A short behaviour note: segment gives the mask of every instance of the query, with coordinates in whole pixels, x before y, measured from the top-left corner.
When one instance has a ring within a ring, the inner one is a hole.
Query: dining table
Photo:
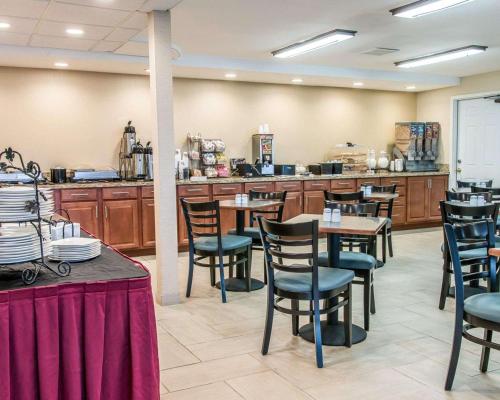
[[[372,192],[371,194],[367,195],[368,194],[363,194],[363,199],[366,200],[372,201],[387,202],[391,200],[397,199],[400,195],[398,193],[380,192]]]
[[[219,208],[226,210],[234,210],[236,214],[236,235],[245,236],[245,217],[247,212],[257,212],[260,210],[269,210],[280,206],[284,204],[282,200],[268,199],[270,200],[259,199],[257,200],[250,200],[243,202],[236,202],[236,200],[221,200],[219,203]],[[246,291],[246,285],[244,265],[243,263],[238,263],[236,269],[236,276],[224,279],[226,291],[234,291],[239,292]],[[255,278],[251,278],[250,290],[252,291],[260,289],[264,287],[264,282]],[[216,287],[220,288],[220,282],[216,283]],[[243,255],[236,256],[240,259]]]
[[[315,220],[319,220],[319,233],[326,234],[327,238],[328,260],[329,266],[334,268],[340,265],[341,237],[344,235],[352,235],[375,236],[386,226],[388,219],[383,217],[342,216],[340,222],[331,222],[323,221],[323,216],[315,214],[301,214],[285,222],[288,223],[299,223],[308,222]],[[344,322],[339,320],[338,310],[327,315],[326,321],[321,321],[322,340],[324,345],[331,346],[344,346],[345,342],[344,329]],[[360,326],[352,324],[352,344],[356,344],[365,340],[367,335],[366,331]],[[299,328],[299,335],[307,341],[314,342],[314,328],[313,323],[309,323]],[[331,305],[335,305],[339,299],[330,299]]]

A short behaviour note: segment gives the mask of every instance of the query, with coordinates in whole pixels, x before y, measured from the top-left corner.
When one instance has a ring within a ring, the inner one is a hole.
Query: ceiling
[[[174,75],[185,77],[223,79],[226,72],[235,72],[238,80],[283,83],[290,83],[292,78],[300,77],[305,85],[351,86],[355,80],[364,82],[363,88],[406,90],[407,86],[414,85],[417,91],[459,84],[459,77],[497,70],[500,65],[500,8],[497,0],[476,0],[464,5],[416,19],[395,18],[387,11],[413,0],[219,0],[91,0],[0,0],[0,21],[11,23],[11,29],[0,31],[0,65],[45,68],[52,68],[55,61],[68,61],[70,69],[123,73],[144,74],[147,67],[147,11],[172,8],[172,38],[181,55],[174,62]],[[276,59],[271,56],[271,51],[335,28],[349,29],[358,31],[356,38],[290,59]],[[471,44],[489,46],[487,53],[460,60],[402,71],[394,66],[393,62]],[[377,47],[394,48],[400,51],[380,56],[364,54]],[[71,37],[66,32],[66,28],[79,28],[86,32],[80,37]]]

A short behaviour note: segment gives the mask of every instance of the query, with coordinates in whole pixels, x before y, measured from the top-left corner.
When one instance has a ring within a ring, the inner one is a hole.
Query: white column
[[[177,268],[177,239],[176,190],[174,172],[174,157],[175,149],[173,119],[172,88],[171,43],[171,20],[169,11],[153,11],[148,14],[150,86],[152,109],[152,140],[154,152],[154,188],[155,210],[156,253],[157,275],[157,301],[162,305],[179,303],[179,286]]]

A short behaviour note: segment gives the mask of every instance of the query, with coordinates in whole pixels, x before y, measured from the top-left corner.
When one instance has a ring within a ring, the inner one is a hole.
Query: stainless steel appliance
[[[0,171],[0,183],[14,184],[19,183],[32,183],[34,179],[25,174],[21,172],[6,172]],[[43,181],[42,175],[41,173],[39,177],[37,180],[39,181]]]
[[[273,134],[256,134],[252,136],[252,152],[253,160],[256,160],[256,164],[261,164],[261,174],[264,176],[270,176],[274,175],[274,157]]]
[[[152,180],[154,176],[153,171],[153,150],[150,144],[150,142],[148,142],[144,150],[145,159],[146,171],[146,179],[151,180]]]
[[[145,160],[144,147],[138,142],[134,147],[131,154],[132,158],[132,169],[130,178],[135,179],[144,179],[146,176],[146,167]]]
[[[135,127],[131,125],[132,121],[128,121],[128,123],[124,130],[121,141],[120,148],[119,161],[119,165],[120,175],[122,179],[129,179],[133,177],[133,164],[132,156],[133,150],[137,143]]]
[[[73,171],[73,175],[71,179],[73,182],[90,181],[111,181],[120,180],[120,175],[118,171],[112,169],[108,170],[83,169],[82,169],[78,169]]]

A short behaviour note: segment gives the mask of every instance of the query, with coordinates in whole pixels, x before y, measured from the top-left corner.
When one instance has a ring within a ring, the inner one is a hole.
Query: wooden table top
[[[500,257],[500,248],[493,248],[489,249],[489,255],[497,257]]]
[[[363,195],[363,199],[370,200],[374,200],[387,201],[395,199],[399,197],[400,196],[396,193],[376,192],[372,192],[372,194],[370,195]]]
[[[285,222],[288,223],[293,223],[308,222],[314,220],[319,220],[319,233],[351,234],[368,235],[376,235],[383,227],[387,223],[387,218],[379,217],[342,216],[341,222],[337,223],[323,221],[323,216],[316,214],[301,214]]]
[[[260,210],[279,206],[283,204],[283,202],[279,200],[250,200],[245,203],[236,203],[235,200],[223,200],[219,202],[220,209],[244,210]]]

